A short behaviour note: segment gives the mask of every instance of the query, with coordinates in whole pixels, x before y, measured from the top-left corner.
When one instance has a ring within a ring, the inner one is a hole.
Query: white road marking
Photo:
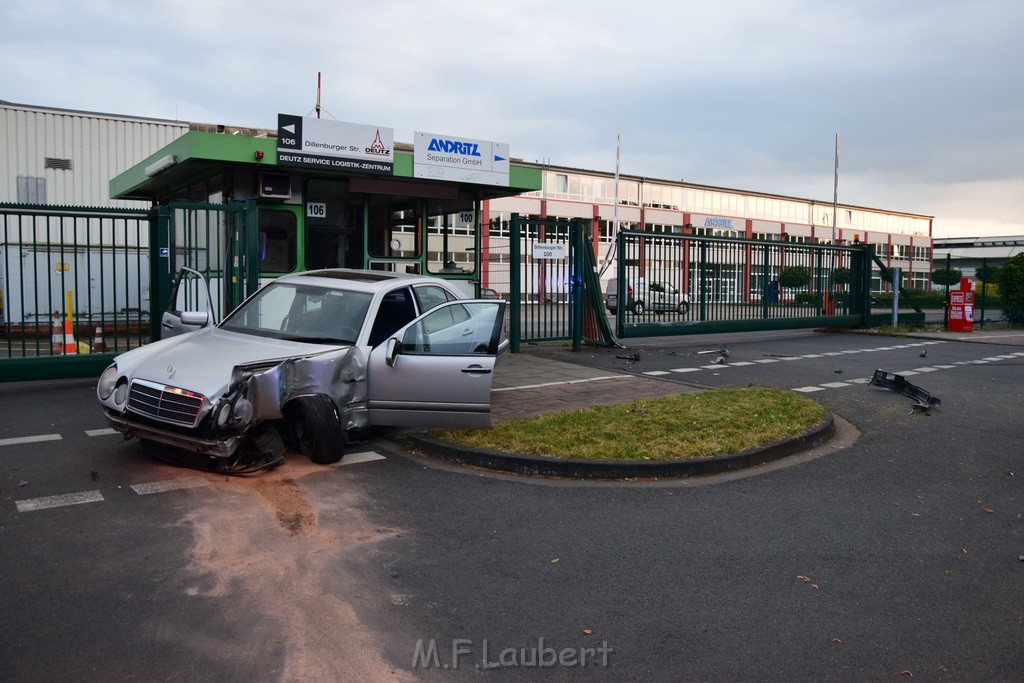
[[[825,389],[819,386],[807,386],[805,387],[794,388],[793,391],[804,393],[810,393],[820,391],[824,391]]]
[[[145,495],[175,490],[179,490],[207,486],[208,482],[202,478],[194,477],[190,477],[144,483],[131,485],[131,489],[135,491],[138,495]]]
[[[118,434],[120,433],[111,428],[107,428],[103,429],[85,430],[86,435],[91,437],[98,436],[102,436]]]
[[[35,436],[0,439],[0,446],[15,445],[60,440],[63,438],[58,434],[47,434],[45,435],[39,435]]]
[[[693,367],[689,368],[674,368],[670,372],[679,373],[699,372],[702,368],[697,367]]]
[[[671,371],[648,371],[641,374],[652,376],[662,376],[671,374]]]
[[[51,496],[17,501],[16,506],[19,512],[25,512],[65,506],[94,502],[99,502],[104,500],[102,494],[97,490]]]
[[[843,388],[851,386],[848,382],[831,382],[829,383],[825,383],[821,385],[822,387],[833,388]]]
[[[363,451],[365,452],[349,453],[344,456],[341,461],[341,465],[350,465],[386,459],[385,456],[379,454],[373,451]]]

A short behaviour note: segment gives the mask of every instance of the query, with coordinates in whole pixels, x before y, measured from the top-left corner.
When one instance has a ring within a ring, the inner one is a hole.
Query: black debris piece
[[[901,375],[880,370],[875,371],[869,386],[882,387],[902,394],[916,400],[913,408],[924,409],[936,408],[940,406],[941,400],[931,395],[928,391],[909,382]]]

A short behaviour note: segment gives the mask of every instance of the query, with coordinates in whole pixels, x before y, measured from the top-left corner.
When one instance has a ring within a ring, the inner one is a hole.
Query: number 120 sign
[[[566,258],[567,254],[566,245],[558,243],[533,243],[533,258],[540,260],[561,260]]]

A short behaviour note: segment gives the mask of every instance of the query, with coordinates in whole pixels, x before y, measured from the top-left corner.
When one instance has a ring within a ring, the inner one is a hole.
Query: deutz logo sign
[[[323,120],[283,114],[278,114],[278,164],[282,166],[295,166],[325,170],[370,172],[391,174],[393,169],[393,129],[383,127]]]

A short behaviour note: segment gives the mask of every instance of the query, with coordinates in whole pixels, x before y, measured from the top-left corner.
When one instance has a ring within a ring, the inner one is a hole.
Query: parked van
[[[689,297],[673,285],[663,281],[640,281],[635,289],[631,283],[627,283],[627,300],[625,310],[641,316],[647,310],[657,313],[676,313],[685,316],[689,311]],[[606,307],[612,315],[616,315],[618,307],[618,287],[617,278],[613,278],[608,281],[605,301]]]
[[[617,278],[611,278],[606,287],[606,292],[605,303],[606,307],[612,315],[616,315],[618,306],[618,283]],[[627,301],[626,310],[632,310],[632,287],[630,284],[627,289]]]

